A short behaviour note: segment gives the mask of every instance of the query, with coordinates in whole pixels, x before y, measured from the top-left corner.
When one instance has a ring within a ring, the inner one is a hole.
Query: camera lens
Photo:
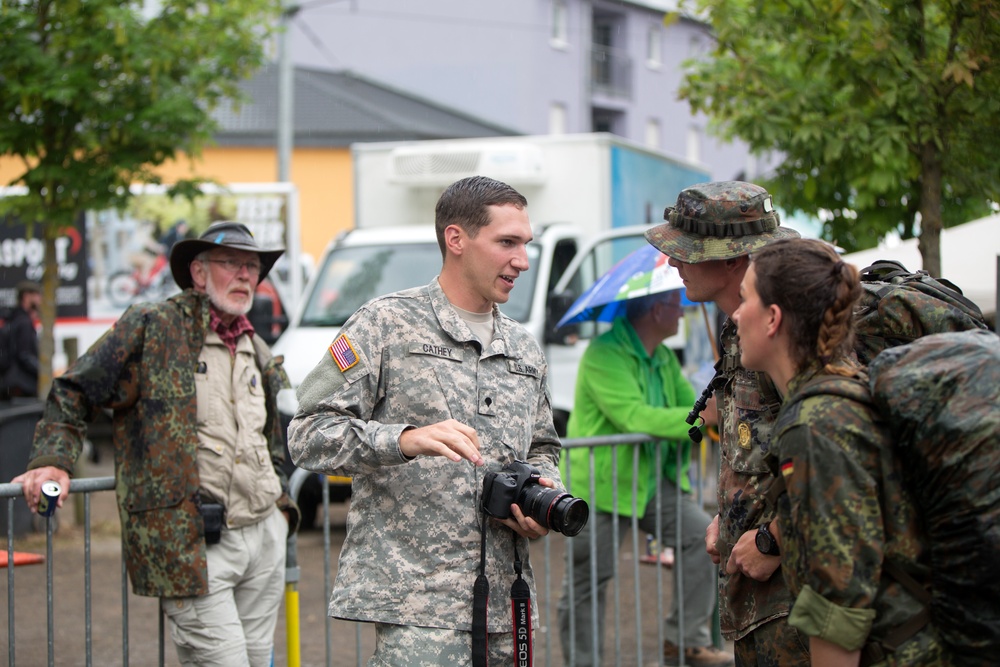
[[[586,524],[589,517],[589,507],[585,501],[568,493],[538,485],[524,486],[518,503],[524,513],[532,518],[542,526],[559,532],[571,537],[579,533]]]

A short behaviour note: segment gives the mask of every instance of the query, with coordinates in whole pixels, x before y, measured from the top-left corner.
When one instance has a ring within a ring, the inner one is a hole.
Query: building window
[[[648,30],[647,37],[646,63],[648,68],[659,70],[662,64],[662,40],[663,32],[661,26],[657,25],[651,25]]]
[[[560,102],[554,102],[550,105],[549,112],[549,134],[558,135],[565,134],[567,130],[567,123],[566,118],[567,116],[566,105]]]
[[[686,147],[686,157],[688,161],[697,164],[701,162],[701,130],[696,126],[690,126],[687,132]]]
[[[555,48],[565,48],[568,44],[568,14],[565,0],[553,0],[552,9],[552,26],[550,40],[551,45]]]
[[[649,148],[656,150],[660,150],[661,146],[661,128],[660,121],[654,117],[647,120],[645,131],[645,145]]]

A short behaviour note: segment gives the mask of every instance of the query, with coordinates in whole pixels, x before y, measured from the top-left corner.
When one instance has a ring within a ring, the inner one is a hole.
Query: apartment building
[[[685,59],[708,55],[713,42],[709,26],[688,15],[677,15],[677,0],[622,1],[586,0],[350,0],[333,2],[302,2],[290,25],[292,60],[298,65],[339,70],[347,69],[524,134],[552,134],[605,131],[707,166],[714,179],[754,178],[762,169],[742,143],[723,144],[709,132],[707,117],[692,114],[687,103],[677,99]]]

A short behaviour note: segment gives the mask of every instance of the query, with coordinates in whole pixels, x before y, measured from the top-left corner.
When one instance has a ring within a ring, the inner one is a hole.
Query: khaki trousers
[[[185,598],[161,598],[161,607],[169,620],[171,635],[176,647],[179,661],[183,666],[214,667],[269,667],[272,657],[275,629],[283,593],[287,534],[288,526],[283,514],[276,509],[267,518],[253,525],[223,531],[220,542],[208,547],[209,592],[206,596]]]

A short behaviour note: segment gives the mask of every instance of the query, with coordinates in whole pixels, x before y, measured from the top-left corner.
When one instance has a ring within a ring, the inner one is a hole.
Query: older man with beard
[[[101,407],[113,410],[117,497],[127,567],[135,594],[159,597],[182,665],[259,666],[271,665],[274,632],[282,596],[286,537],[298,524],[298,510],[285,493],[286,483],[280,468],[284,450],[276,403],[277,391],[289,385],[281,363],[255,335],[247,317],[258,282],[265,277],[284,250],[260,248],[247,227],[234,221],[213,223],[200,238],[177,242],[170,255],[174,279],[184,291],[166,301],[135,305],[54,384],[36,434],[28,471],[12,481],[22,483],[29,507],[37,507],[42,483],[51,479],[61,485],[60,507],[69,491],[69,474],[80,451],[88,417]]]

